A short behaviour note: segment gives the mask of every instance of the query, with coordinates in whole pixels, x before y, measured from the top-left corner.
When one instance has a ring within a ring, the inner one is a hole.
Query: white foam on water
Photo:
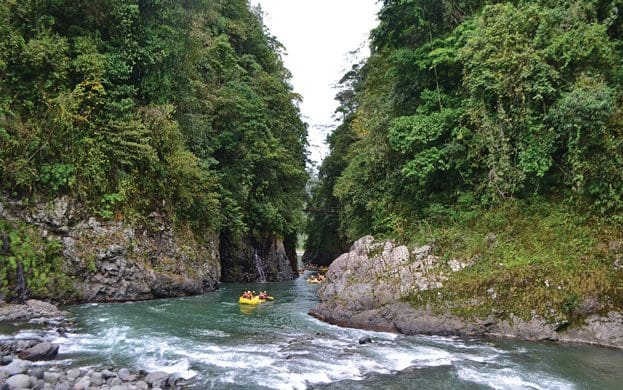
[[[373,339],[379,339],[394,340],[403,336],[399,334],[387,332],[378,332],[358,329],[350,328],[344,328],[321,321],[311,316],[306,316],[305,319],[313,324],[317,327],[325,328],[329,330],[331,335],[347,339],[353,339],[357,340],[363,336],[367,336]]]
[[[303,390],[307,388],[309,384],[324,384],[334,382],[326,373],[318,372],[297,373],[289,372],[284,372],[268,378],[266,378],[259,383],[258,384],[266,386],[270,388],[284,390]]]
[[[236,372],[232,371],[228,371],[218,377],[218,381],[222,383],[226,383],[231,384],[238,382],[237,381],[238,376]]]
[[[461,367],[458,371],[459,378],[466,381],[488,386],[495,389],[522,389],[529,388],[542,390],[572,389],[576,387],[571,383],[562,380],[533,373],[522,373],[510,368],[505,368],[497,370],[484,369],[482,368],[477,369],[469,367]],[[529,378],[523,377],[529,374]]]
[[[189,360],[185,359],[180,360],[174,363],[171,363],[153,358],[148,358],[144,359],[141,359],[140,362],[141,369],[151,372],[161,371],[170,374],[178,373],[183,379],[189,379],[197,375],[198,373],[190,368],[190,364]]]
[[[65,337],[58,337],[51,342],[59,345],[61,352],[66,353],[89,352],[97,352],[96,344],[100,341],[92,335],[67,334]]]
[[[258,384],[278,389],[305,389],[308,385],[332,383],[344,380],[363,380],[369,372],[386,373],[390,373],[389,369],[372,358],[355,354],[341,358],[334,358],[328,357],[325,359],[298,356],[293,359],[279,364],[272,369],[277,371],[277,374],[273,373],[268,381],[264,382],[258,382]]]
[[[112,354],[133,360],[143,370],[176,373],[187,379],[200,375],[204,386],[222,387],[226,384],[252,388],[265,387],[280,389],[303,389],[315,385],[333,383],[345,380],[365,380],[371,373],[391,374],[413,367],[418,368],[454,365],[461,380],[498,389],[515,388],[557,389],[574,387],[562,379],[523,369],[513,362],[514,350],[501,350],[486,342],[466,340],[452,337],[419,336],[411,337],[390,333],[341,328],[320,322],[310,316],[310,328],[281,326],[270,330],[270,334],[251,334],[235,337],[233,333],[217,329],[202,329],[200,324],[193,324],[191,328],[183,328],[181,334],[173,332],[162,334],[148,328],[139,331],[121,325],[113,319],[97,315],[87,321],[96,328],[94,334],[68,334],[57,339],[65,352],[84,352],[108,356]],[[363,336],[372,338],[372,345],[360,345],[357,341]],[[164,311],[164,304],[149,308],[159,312]],[[218,321],[226,323],[228,319],[224,316]],[[239,306],[234,303],[222,303],[229,306]]]
[[[464,360],[467,360],[480,363],[485,363],[492,362],[496,361],[499,356],[499,354],[484,355],[479,355],[467,353],[462,353],[457,356]]]
[[[223,338],[230,337],[231,335],[223,331],[218,330],[200,329],[195,329],[191,331],[191,334],[201,337],[206,337]]]
[[[251,353],[233,350],[226,350],[215,353],[211,352],[188,351],[184,350],[177,350],[176,353],[180,356],[184,356],[200,363],[222,368],[251,370],[254,369],[262,369],[270,367],[277,360],[265,354]]]
[[[74,361],[71,359],[54,359],[56,360],[46,361],[40,361],[33,364],[33,365],[43,367],[52,366],[50,367],[63,366],[67,366],[71,365]]]
[[[393,346],[377,347],[374,351],[378,360],[384,364],[387,369],[394,372],[401,371],[413,366],[424,367],[452,365],[453,361],[457,360],[456,356],[444,350],[437,348],[427,347],[400,348]]]

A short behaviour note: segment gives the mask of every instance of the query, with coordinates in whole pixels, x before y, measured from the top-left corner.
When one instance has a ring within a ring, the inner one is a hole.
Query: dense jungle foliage
[[[247,0],[0,0],[0,196],[28,203],[68,195],[84,205],[88,213],[104,220],[124,220],[150,227],[152,211],[170,217],[174,223],[191,227],[198,237],[206,237],[205,231],[235,238],[295,237],[301,225],[306,181],[306,126],[300,119],[297,96],[289,83],[290,74],[281,61],[282,45],[265,30],[260,9],[251,9]],[[0,219],[0,287],[10,274],[25,275],[31,296],[48,298],[51,286],[64,286],[58,247],[50,246],[25,225]]]
[[[246,0],[2,0],[0,6],[0,190],[11,197],[28,199],[71,194],[103,218],[141,219],[153,210],[161,210],[200,229],[229,232],[235,235],[269,233],[282,235],[294,234],[300,221],[304,197],[306,125],[301,121],[287,71],[280,58],[281,45],[265,31],[260,13],[250,9]]]
[[[475,221],[493,210],[538,204],[581,216],[585,226],[621,226],[623,206],[623,2],[619,0],[527,0],[505,1],[481,0],[384,0],[379,16],[379,25],[371,32],[371,57],[346,75],[338,98],[344,121],[329,138],[331,153],[319,170],[320,181],[310,206],[306,248],[321,261],[341,253],[331,248],[343,249],[365,233],[411,241],[426,227],[430,239],[444,235],[433,228],[460,225],[465,236],[471,234]]]

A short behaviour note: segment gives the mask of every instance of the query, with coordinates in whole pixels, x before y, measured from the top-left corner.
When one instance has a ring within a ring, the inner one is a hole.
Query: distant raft
[[[316,274],[318,275],[311,275],[307,280],[308,283],[313,284],[319,284],[323,283],[326,279],[326,277],[325,276],[321,274]]]

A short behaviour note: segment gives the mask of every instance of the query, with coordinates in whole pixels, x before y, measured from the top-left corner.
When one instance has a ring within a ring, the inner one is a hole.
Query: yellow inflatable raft
[[[259,304],[264,303],[268,300],[273,300],[274,298],[269,296],[267,299],[261,299],[257,296],[255,296],[251,299],[242,297],[239,298],[239,303],[242,304],[246,304],[255,305]]]

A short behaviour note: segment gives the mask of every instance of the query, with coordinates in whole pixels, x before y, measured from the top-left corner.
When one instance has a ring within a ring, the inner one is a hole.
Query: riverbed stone
[[[58,355],[59,345],[54,344],[49,342],[42,342],[44,343],[39,343],[29,348],[24,350],[17,355],[20,359],[33,361],[48,360],[52,360]]]
[[[124,385],[115,385],[110,388],[110,390],[128,390],[128,386]]]
[[[13,376],[12,376],[6,380],[5,384],[6,384],[9,390],[29,388],[31,383],[30,377],[28,375],[22,374],[18,374]]]
[[[54,385],[58,382],[62,375],[62,374],[54,372],[49,372],[45,371],[43,375],[43,380],[47,383]]]
[[[105,369],[100,372],[104,380],[107,380],[112,377],[115,377],[116,375],[115,373],[107,369]]]
[[[148,374],[145,379],[145,381],[153,387],[164,387],[169,377],[169,374],[164,372],[159,371]]]
[[[45,370],[41,367],[34,367],[29,370],[29,375],[34,377],[38,379],[43,379],[44,374]]]
[[[28,349],[34,346],[38,343],[43,341],[43,339],[42,338],[38,338],[34,339],[35,338],[29,338],[31,339],[27,339],[17,340],[15,343],[15,350],[18,351],[23,351]]]
[[[122,385],[123,383],[121,379],[115,376],[116,377],[109,378],[106,383],[110,386],[115,386]]]
[[[13,356],[11,355],[5,355],[0,358],[0,366],[5,366],[9,364],[13,361]]]
[[[31,366],[31,362],[16,359],[6,366],[0,367],[0,371],[4,371],[10,376],[21,374],[25,374]]]
[[[55,385],[55,390],[70,390],[70,384],[66,382],[60,382]]]
[[[91,382],[89,377],[82,377],[78,379],[77,378],[76,382],[73,387],[73,390],[87,390],[90,388]]]
[[[26,322],[31,321],[42,320],[38,322],[50,321],[55,319],[58,320],[65,318],[69,313],[60,310],[55,305],[37,300],[31,299],[22,304],[0,304],[0,321],[21,321]],[[36,340],[32,343],[40,342],[44,340]],[[29,345],[25,348],[33,346]]]
[[[105,382],[102,374],[98,372],[91,374],[91,384],[97,386],[101,386]]]
[[[144,381],[139,381],[135,383],[136,388],[140,390],[145,390],[149,389],[149,385]]]
[[[127,382],[131,382],[135,380],[136,380],[136,376],[131,374],[128,368],[123,368],[118,371],[118,376],[122,381]]]
[[[77,380],[78,378],[82,376],[82,370],[77,368],[75,368],[69,370],[66,375],[68,379],[72,380],[73,381]]]

